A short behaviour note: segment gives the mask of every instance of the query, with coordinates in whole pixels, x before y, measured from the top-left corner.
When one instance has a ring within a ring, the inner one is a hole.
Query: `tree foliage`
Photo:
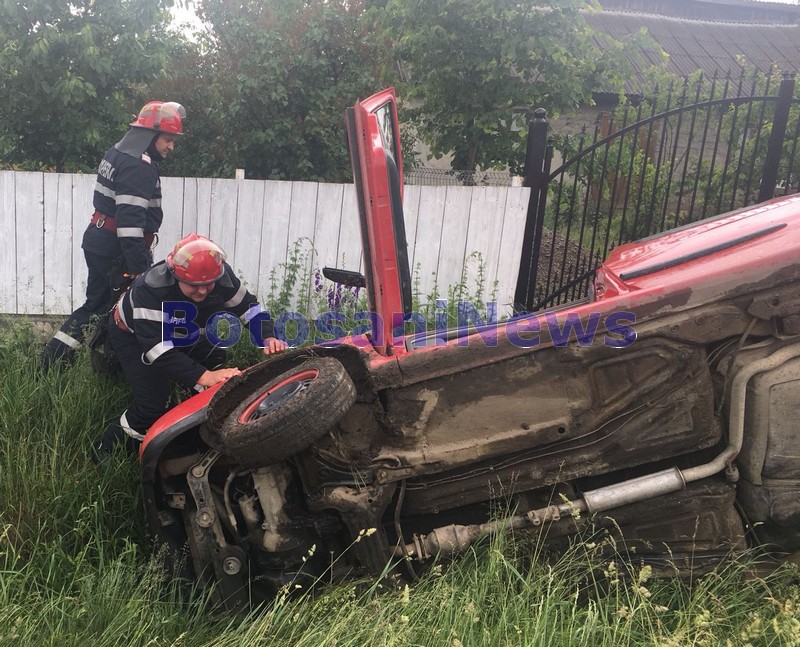
[[[418,133],[436,158],[452,152],[452,169],[469,171],[508,166],[519,174],[523,162],[527,119],[534,108],[543,105],[552,115],[591,100],[592,91],[600,87],[621,89],[626,69],[619,47],[601,50],[578,10],[587,6],[585,0],[374,0],[371,11],[393,43],[395,54],[409,77],[404,93],[413,104],[410,114],[418,126]]]
[[[519,173],[524,153],[525,124],[531,108],[542,105],[553,115],[590,99],[592,89],[621,87],[625,69],[617,63],[621,45],[612,43],[602,54],[580,15],[581,0],[196,0],[205,29],[192,40],[167,30],[169,0],[34,0],[24,3],[0,0],[0,81],[7,98],[0,106],[0,152],[5,167],[68,171],[93,169],[99,154],[122,135],[133,111],[150,99],[178,101],[187,107],[186,131],[166,169],[171,175],[230,176],[243,166],[250,178],[341,181],[350,177],[342,114],[354,102],[391,83],[400,86],[405,138],[415,132],[437,157],[453,152],[453,169],[464,170],[509,166]],[[398,69],[410,74],[406,84]]]
[[[189,133],[170,168],[172,172],[232,176],[236,167],[243,167],[251,178],[343,181],[351,175],[344,137],[343,116],[347,106],[379,89],[374,70],[382,51],[363,19],[363,4],[357,0],[273,0],[268,3],[258,1],[200,0],[200,14],[210,29],[201,39],[199,51],[189,52],[176,68],[170,82],[187,107]]]
[[[14,168],[49,169],[59,171],[89,170],[95,167],[99,156],[125,129],[131,115],[139,106],[134,106],[137,87],[148,84],[164,70],[168,17],[165,10],[173,0],[30,0],[23,2],[4,0],[0,4],[0,82],[4,98],[0,105],[0,150],[4,166]]]

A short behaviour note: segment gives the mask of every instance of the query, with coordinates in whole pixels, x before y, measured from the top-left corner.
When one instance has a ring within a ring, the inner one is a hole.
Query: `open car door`
[[[363,251],[364,275],[362,284],[366,286],[373,321],[371,339],[376,351],[384,356],[392,354],[394,331],[399,328],[402,336],[403,319],[410,314],[412,305],[411,282],[403,210],[403,181],[402,158],[395,95],[392,87],[355,104],[354,108],[346,110],[346,129],[358,204]],[[335,270],[327,276],[339,282],[355,285],[362,277],[342,274],[335,276]]]

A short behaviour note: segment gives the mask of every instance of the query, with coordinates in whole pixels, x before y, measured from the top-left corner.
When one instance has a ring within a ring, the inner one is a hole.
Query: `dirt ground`
[[[585,248],[581,248],[578,244],[557,233],[554,237],[553,231],[545,230],[539,256],[535,295],[537,300],[541,300],[553,294],[562,286],[595,267],[601,259],[597,257],[593,259]],[[573,289],[569,289],[562,297],[557,299],[554,303],[561,303],[579,298],[585,295],[589,285],[588,278]]]

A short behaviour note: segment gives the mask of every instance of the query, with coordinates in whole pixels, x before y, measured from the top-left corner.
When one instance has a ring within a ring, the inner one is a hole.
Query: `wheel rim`
[[[239,422],[245,424],[255,421],[303,393],[318,376],[320,372],[316,369],[307,369],[292,375],[274,385],[267,391],[255,399],[248,405],[239,417]]]

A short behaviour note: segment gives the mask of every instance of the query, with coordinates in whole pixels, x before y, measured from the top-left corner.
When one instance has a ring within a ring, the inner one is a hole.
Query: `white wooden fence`
[[[162,177],[164,221],[154,259],[161,260],[181,236],[193,231],[210,237],[227,251],[231,264],[250,289],[261,297],[269,296],[272,270],[281,285],[288,254],[298,240],[306,249],[307,276],[324,265],[360,270],[361,248],[355,193],[352,185],[294,182]],[[80,243],[91,213],[95,175],[0,171],[0,313],[42,315],[64,315],[83,304],[87,272]],[[517,275],[529,189],[514,187],[405,186],[404,204],[409,256],[421,295],[429,296],[437,285],[440,298],[447,296],[447,287],[461,281],[463,271],[472,292],[480,265],[485,273],[484,299],[490,297],[495,285],[500,314],[509,312]]]

